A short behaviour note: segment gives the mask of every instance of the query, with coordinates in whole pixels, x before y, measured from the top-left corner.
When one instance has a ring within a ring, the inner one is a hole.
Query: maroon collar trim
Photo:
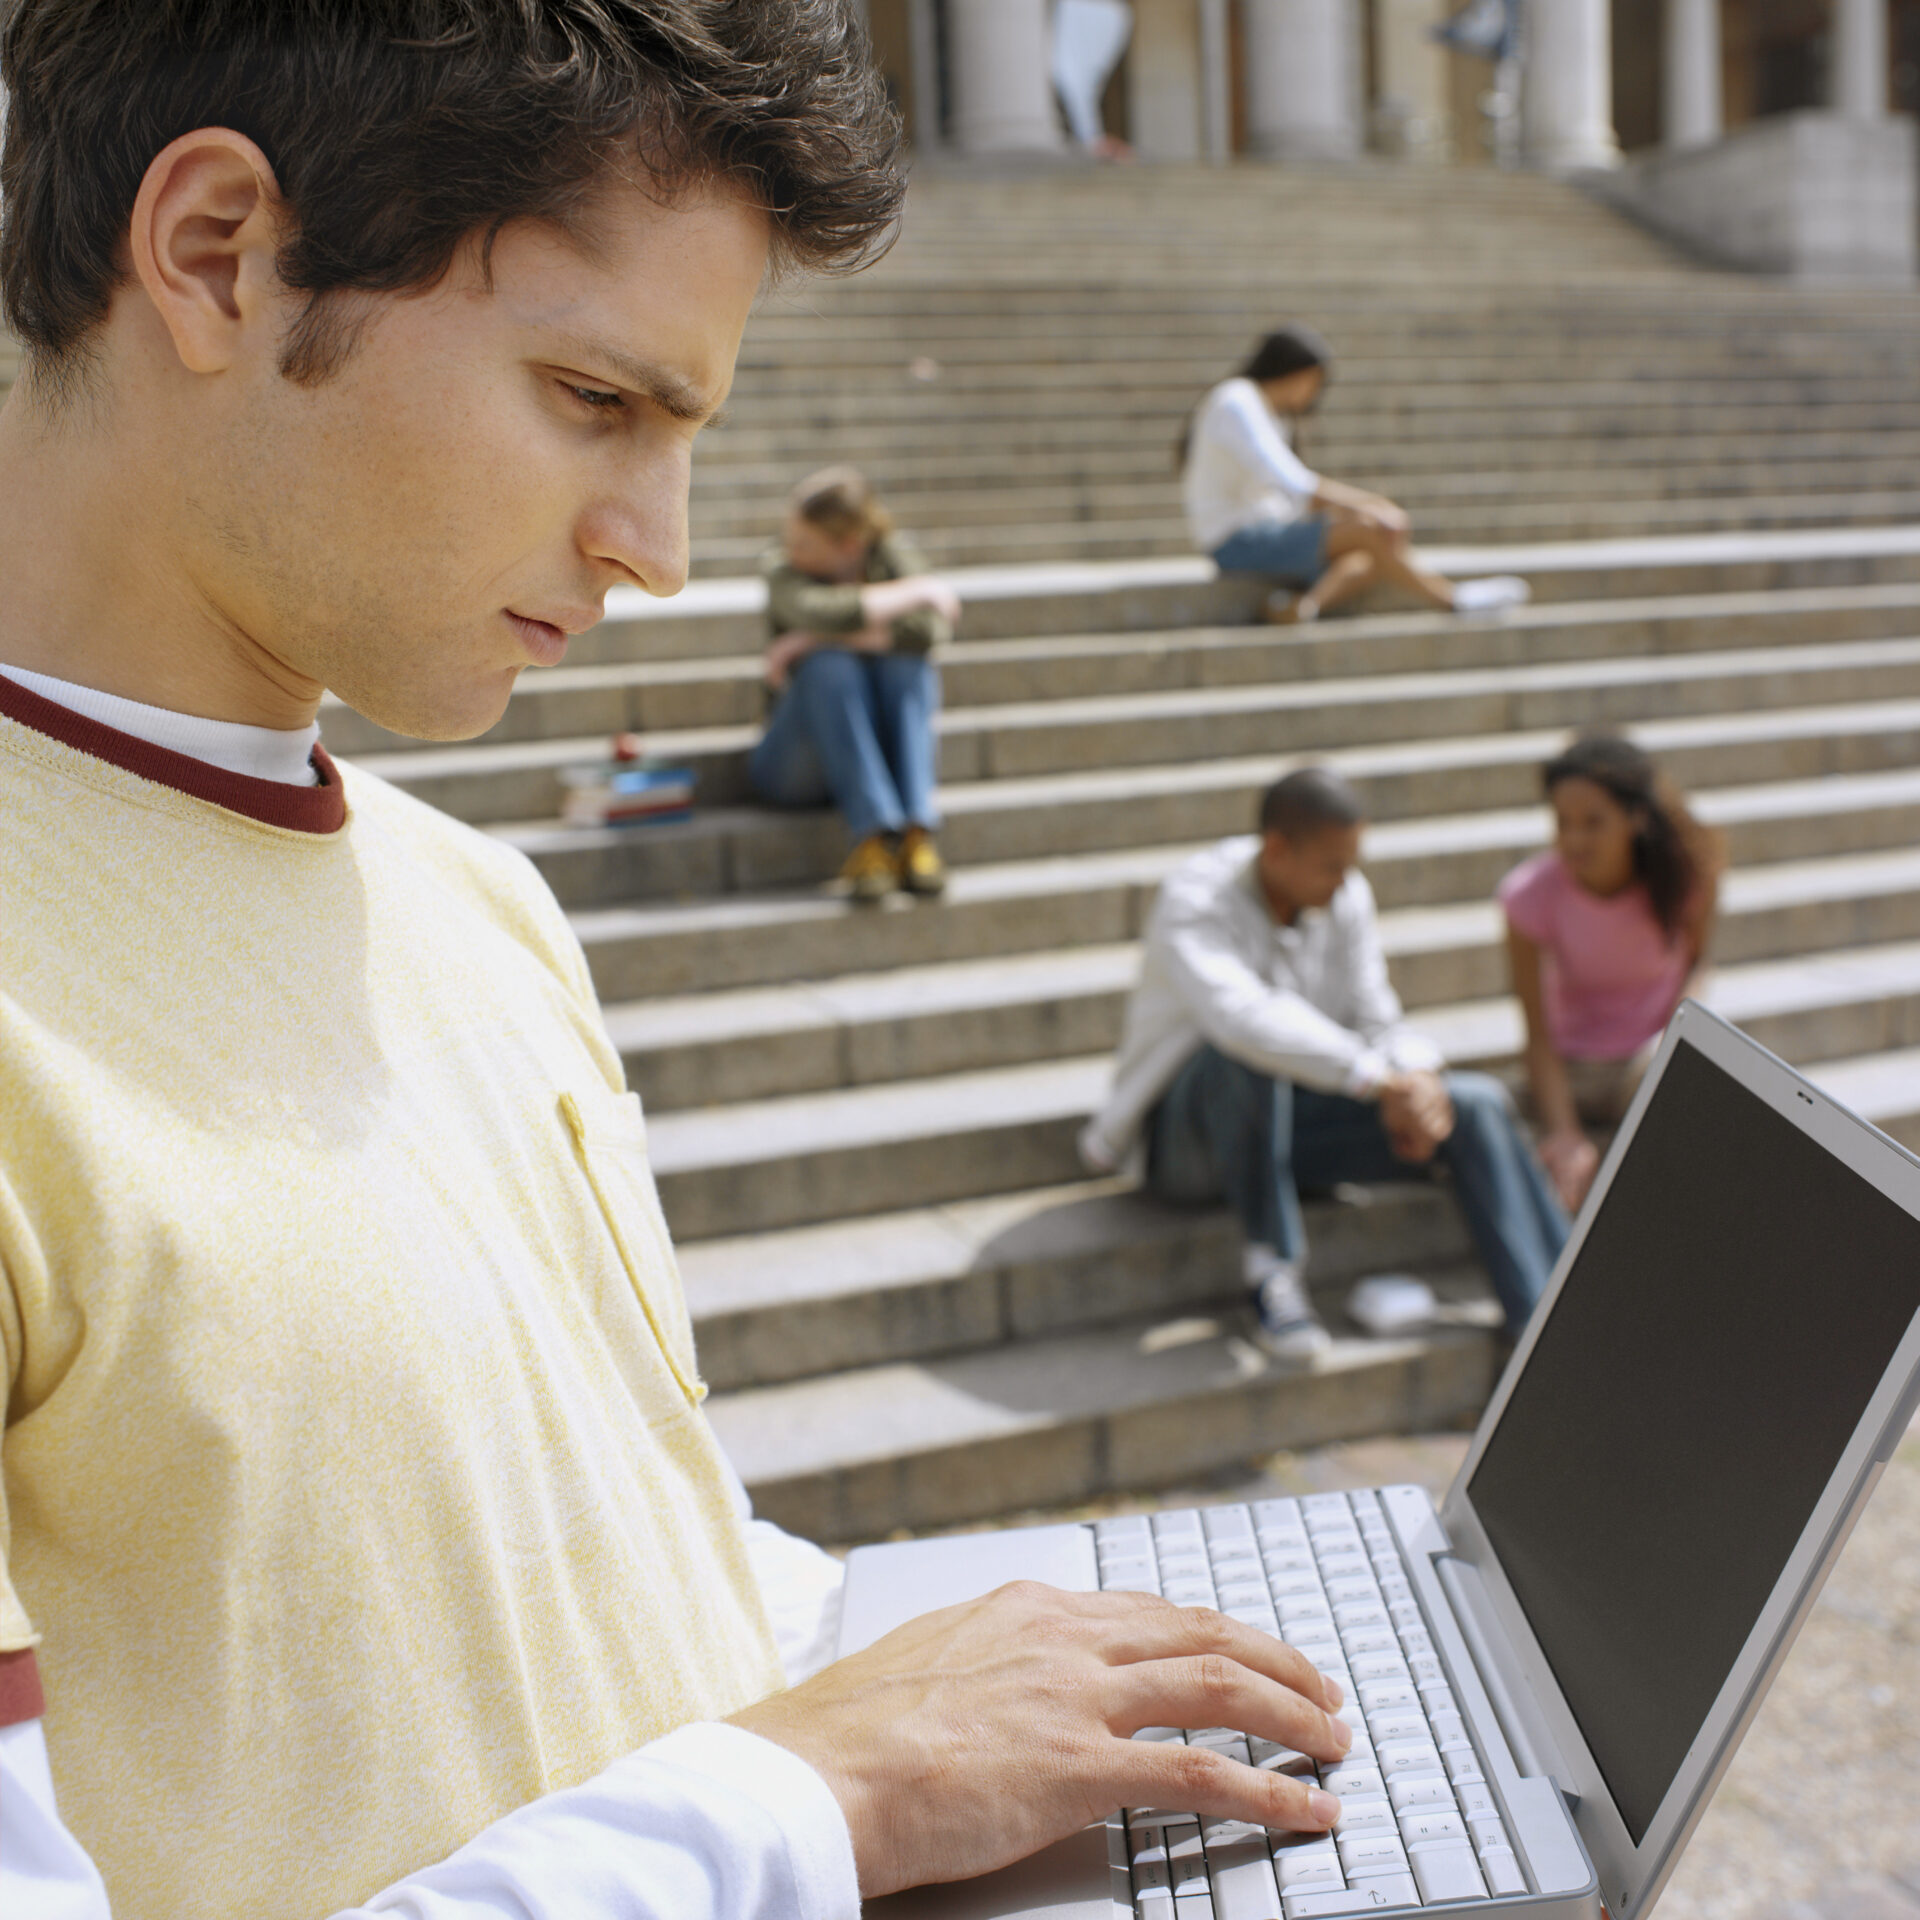
[[[316,744],[311,761],[322,783],[315,787],[300,787],[231,772],[147,742],[61,706],[0,674],[0,714],[82,753],[157,784],[274,827],[318,835],[337,833],[346,822],[346,803],[340,773],[323,746]]]

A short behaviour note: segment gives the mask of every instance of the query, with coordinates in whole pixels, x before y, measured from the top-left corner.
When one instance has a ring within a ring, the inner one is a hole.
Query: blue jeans
[[[912,825],[937,828],[935,719],[940,703],[939,676],[931,660],[921,655],[820,648],[802,657],[749,762],[749,781],[763,800],[781,807],[838,806],[855,841]]]
[[[1316,515],[1285,523],[1263,522],[1240,529],[1214,550],[1212,557],[1221,573],[1250,572],[1311,585],[1327,571],[1327,519]]]
[[[1242,1222],[1247,1238],[1298,1261],[1308,1246],[1297,1184],[1324,1189],[1342,1181],[1377,1182],[1423,1180],[1428,1170],[1395,1156],[1376,1105],[1269,1078],[1207,1046],[1186,1062],[1147,1121],[1148,1187],[1166,1199],[1190,1203],[1224,1198]],[[1476,1072],[1444,1075],[1456,1114],[1455,1128],[1435,1157],[1450,1170],[1454,1195],[1514,1333],[1520,1332],[1545,1287],[1569,1230],[1565,1214],[1517,1127],[1510,1097],[1498,1081]]]

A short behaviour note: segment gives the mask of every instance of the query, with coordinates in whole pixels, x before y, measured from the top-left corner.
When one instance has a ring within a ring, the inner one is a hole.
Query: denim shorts
[[[1290,522],[1261,522],[1238,530],[1215,550],[1212,558],[1222,573],[1253,573],[1310,584],[1326,570],[1327,521],[1321,516],[1310,516]]]

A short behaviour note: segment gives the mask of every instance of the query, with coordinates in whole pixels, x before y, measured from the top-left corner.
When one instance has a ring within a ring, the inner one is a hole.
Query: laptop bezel
[[[1689,1044],[1903,1209],[1920,1220],[1920,1161],[1708,1010],[1689,1000],[1677,1012],[1622,1126],[1547,1288],[1480,1422],[1461,1469],[1441,1507],[1441,1520],[1456,1555],[1478,1570],[1489,1598],[1496,1642],[1513,1664],[1502,1680],[1530,1703],[1553,1746],[1559,1784],[1574,1800],[1573,1813],[1614,1920],[1636,1920],[1656,1898],[1813,1600],[1823,1576],[1913,1415],[1920,1389],[1920,1312],[1910,1323],[1723,1687],[1640,1841],[1635,1845],[1471,1503],[1470,1481],[1609,1189],[1676,1049]]]

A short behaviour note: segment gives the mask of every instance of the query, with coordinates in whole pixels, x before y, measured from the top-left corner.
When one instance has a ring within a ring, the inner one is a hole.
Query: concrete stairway
[[[1911,454],[1920,442],[1920,342],[1910,295],[1810,293],[1694,269],[1571,187],[1485,171],[1247,169],[1146,169],[1031,180],[938,176],[917,183],[901,245],[875,272],[770,301],[747,336],[730,424],[712,433],[695,478],[696,553],[708,573],[739,572],[773,532],[785,487],[826,458],[859,460],[944,565],[1024,557],[1125,557],[1184,548],[1170,448],[1188,407],[1280,317],[1306,319],[1326,332],[1337,354],[1337,378],[1303,445],[1311,462],[1400,497],[1427,538],[1469,541],[1873,523],[1911,515],[1920,501]]]
[[[1099,1094],[1155,885],[1190,846],[1245,827],[1260,787],[1299,756],[1327,757],[1361,783],[1375,812],[1368,857],[1400,993],[1457,1062],[1512,1072],[1520,1033],[1505,987],[1492,885],[1545,837],[1536,767],[1572,726],[1607,719],[1654,746],[1728,837],[1734,859],[1710,992],[1715,1004],[1904,1137],[1920,1142],[1920,533],[1844,530],[1786,540],[1725,538],[1534,550],[1541,602],[1498,621],[1385,611],[1288,632],[1246,624],[1245,592],[1180,562],[964,574],[969,633],[947,663],[942,753],[955,881],[946,902],[857,911],[822,888],[841,846],[830,818],[772,815],[741,804],[740,767],[757,701],[748,595],[721,585],[607,623],[585,664],[526,679],[498,736],[466,748],[393,744],[343,709],[327,718],[335,748],[503,836],[537,862],[573,912],[631,1077],[649,1107],[653,1165],[681,1251],[717,1424],[765,1511],[823,1538],[857,1537],[1181,1478],[1276,1447],[1468,1417],[1486,1393],[1497,1358],[1492,1307],[1443,1194],[1416,1187],[1317,1200],[1313,1278],[1336,1322],[1342,1285],[1364,1271],[1412,1267],[1436,1278],[1453,1320],[1419,1341],[1341,1340],[1327,1367],[1303,1376],[1268,1367],[1236,1318],[1237,1233],[1217,1212],[1171,1213],[1078,1169],[1071,1138]],[[554,824],[555,770],[631,724],[699,766],[711,804],[686,826],[596,833]]]

